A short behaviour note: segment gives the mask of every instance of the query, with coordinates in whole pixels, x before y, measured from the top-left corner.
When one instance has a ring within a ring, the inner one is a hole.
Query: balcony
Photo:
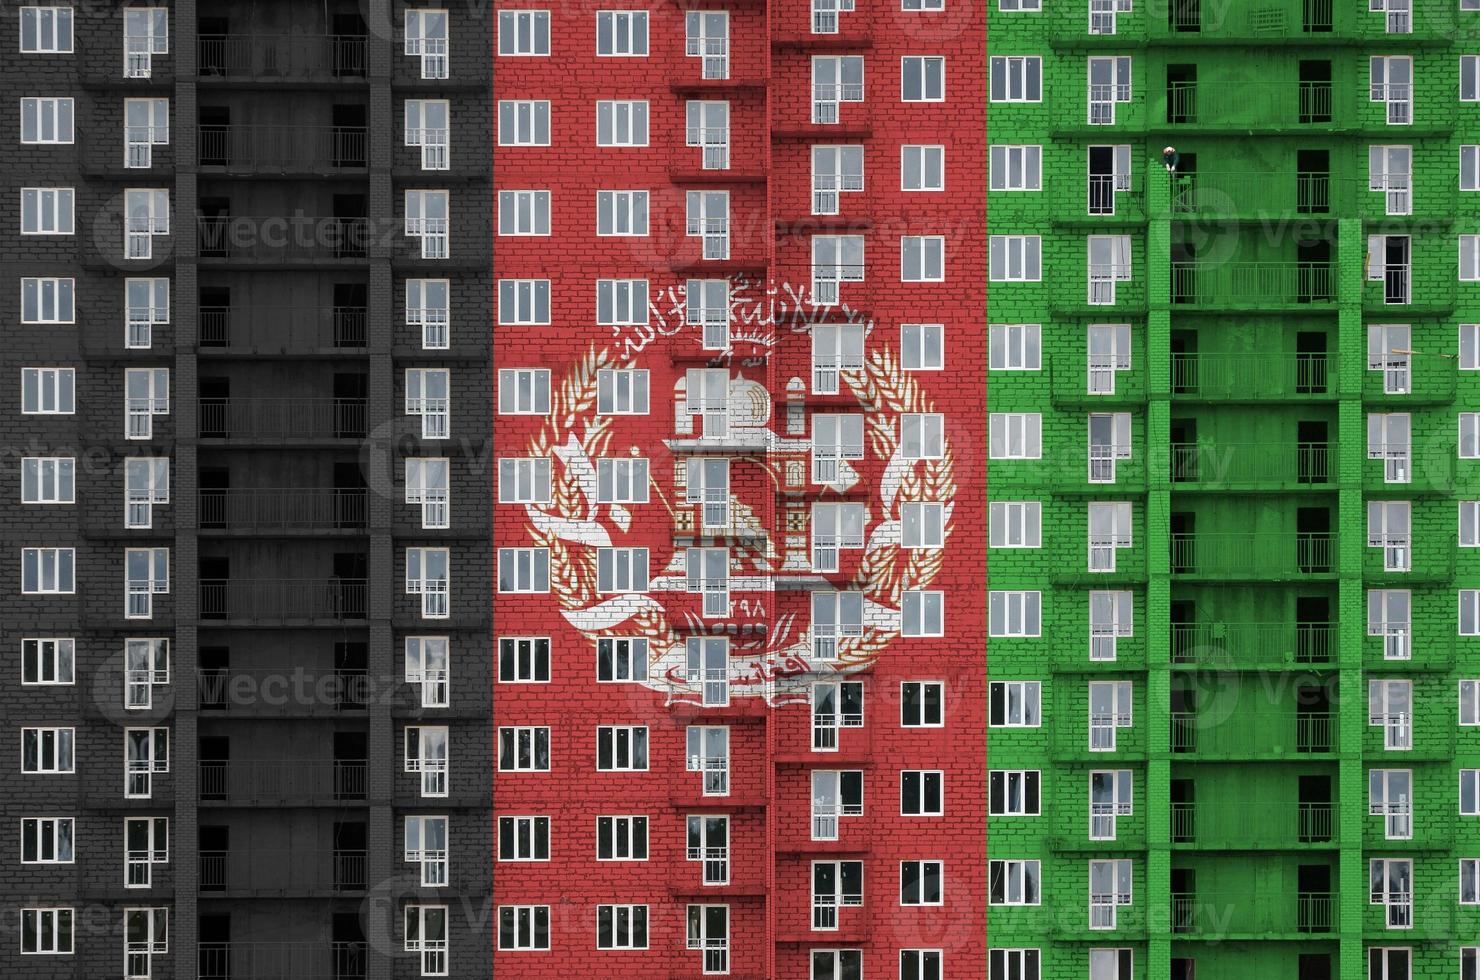
[[[1257,40],[1266,42],[1283,38],[1317,39],[1331,34],[1334,25],[1333,0],[1305,0],[1301,3],[1264,2],[1247,8],[1222,7],[1210,3],[1206,9],[1197,0],[1172,0],[1165,25],[1156,24],[1151,34],[1181,41],[1206,35],[1225,40]]]
[[[1278,802],[1209,804],[1205,803],[1173,802],[1171,806],[1171,843],[1200,849],[1217,850],[1272,849],[1295,846],[1335,847],[1336,828],[1334,804],[1330,802]]]
[[[237,850],[200,850],[199,855],[199,888],[202,893],[224,893],[239,896],[311,896],[330,895],[364,890],[366,886],[366,852],[362,850],[343,850],[301,849],[283,850],[244,848]]]
[[[367,131],[365,127],[273,125],[203,125],[199,127],[197,162],[203,173],[294,175],[331,174],[346,170],[362,170],[367,166],[368,154]]]
[[[1288,666],[1328,664],[1334,662],[1338,649],[1338,631],[1335,623],[1250,622],[1246,623],[1175,623],[1171,624],[1171,664],[1200,668],[1219,669],[1257,669]]]
[[[1171,573],[1175,578],[1190,580],[1276,581],[1305,579],[1316,576],[1331,576],[1335,570],[1336,536],[1329,532],[1294,532],[1195,533],[1173,533],[1170,537]]]
[[[197,767],[201,802],[253,806],[274,806],[291,803],[332,805],[366,800],[366,760],[334,760],[312,761],[231,759],[227,760],[202,760]]]
[[[200,398],[198,405],[198,432],[201,439],[253,439],[274,441],[363,439],[366,435],[367,400],[362,398]]]
[[[342,216],[314,216],[294,214],[254,216],[233,215],[197,217],[199,258],[206,263],[240,262],[271,265],[335,262],[358,263],[366,259],[369,246],[377,237],[367,218]]]
[[[200,616],[203,621],[215,620],[269,623],[302,622],[340,622],[365,619],[367,609],[367,580],[350,578],[316,579],[202,579],[199,584],[199,600]]]
[[[223,35],[201,34],[198,39],[198,73],[201,79],[238,79],[254,81],[324,81],[363,82],[367,71],[366,35],[261,34],[253,35]]]
[[[255,305],[245,308],[218,306],[199,307],[199,352],[206,355],[216,352],[254,355],[291,355],[334,354],[364,351],[367,345],[367,308],[359,306],[296,307]]]
[[[1331,304],[1335,301],[1333,264],[1329,262],[1230,262],[1218,264],[1174,261],[1171,265],[1171,303],[1177,306],[1218,310],[1308,308],[1314,305]]]
[[[1230,79],[1224,82],[1168,81],[1163,101],[1164,113],[1158,113],[1168,127],[1188,126],[1202,130],[1229,129],[1243,134],[1304,126],[1329,126],[1332,122],[1333,89],[1330,81],[1251,82],[1240,79]]]
[[[1335,178],[1324,172],[1298,172],[1283,174],[1263,172],[1198,172],[1176,176],[1171,195],[1171,211],[1174,216],[1189,215],[1201,217],[1232,218],[1294,215],[1298,214],[1323,215],[1349,212],[1354,205],[1355,182],[1347,179]]]
[[[1250,442],[1174,443],[1170,445],[1170,475],[1175,490],[1258,490],[1279,492],[1310,489],[1334,489],[1338,449],[1334,443],[1292,442],[1281,443]]]
[[[198,980],[363,980],[366,976],[367,946],[366,942],[239,942],[201,942],[198,946]]]
[[[1337,908],[1335,893],[1326,892],[1284,891],[1257,896],[1250,891],[1237,892],[1174,892],[1171,897],[1171,930],[1173,934],[1202,939],[1217,939],[1241,937],[1265,939],[1273,935],[1301,936],[1336,932]]]
[[[348,710],[362,710],[373,700],[376,693],[367,674],[363,671],[285,665],[250,669],[201,668],[197,675],[199,711],[258,716],[307,716],[337,713]]]
[[[1305,401],[1333,399],[1336,395],[1329,372],[1330,356],[1324,353],[1288,354],[1215,354],[1173,353],[1171,365],[1171,388],[1173,397],[1181,400],[1240,401]]]
[[[1283,758],[1332,753],[1334,747],[1335,717],[1329,713],[1265,712],[1245,711],[1223,716],[1199,716],[1196,712],[1174,712],[1170,714],[1170,744],[1172,753],[1208,758],[1240,759]]]
[[[1395,358],[1384,370],[1367,370],[1363,378],[1362,395],[1364,402],[1388,406],[1401,412],[1403,405],[1440,405],[1454,402],[1457,386],[1457,360],[1450,357],[1415,355],[1399,360]]]
[[[367,491],[363,488],[313,488],[255,489],[204,489],[198,492],[199,525],[202,530],[233,532],[300,532],[327,533],[337,531],[363,531],[367,521]]]

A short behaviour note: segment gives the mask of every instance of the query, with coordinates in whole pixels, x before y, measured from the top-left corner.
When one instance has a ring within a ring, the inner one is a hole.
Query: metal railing
[[[270,530],[342,528],[363,527],[367,519],[367,491],[363,488],[306,488],[254,489],[203,489],[198,492],[199,523],[202,528],[233,530]]]
[[[310,802],[322,802],[366,799],[367,765],[366,760],[333,760],[315,761],[230,759],[226,760],[201,760],[198,765],[199,792],[202,800],[249,804],[290,800]]]
[[[1195,664],[1203,666],[1249,666],[1297,663],[1327,663],[1334,660],[1337,652],[1337,627],[1333,623],[1250,622],[1238,623],[1171,623],[1171,662],[1175,664]]]
[[[1171,209],[1174,214],[1195,214],[1217,216],[1261,214],[1323,214],[1352,203],[1355,181],[1333,177],[1327,172],[1303,171],[1283,178],[1264,172],[1196,172],[1175,177],[1171,197]]]
[[[1171,303],[1187,305],[1244,308],[1260,308],[1276,305],[1331,303],[1334,299],[1334,276],[1332,262],[1232,262],[1217,264],[1204,264],[1196,262],[1172,262],[1171,267]]]
[[[363,671],[285,665],[280,667],[243,668],[201,668],[197,675],[198,704],[201,711],[239,711],[255,714],[277,714],[308,713],[317,708],[339,710],[363,708],[372,700],[373,692],[368,675]]]
[[[288,79],[321,76],[348,78],[365,77],[367,67],[365,35],[262,34],[201,34],[198,39],[198,74],[202,77],[248,77],[261,79],[276,78]]]
[[[1222,399],[1247,399],[1305,397],[1316,398],[1334,394],[1330,386],[1330,357],[1325,353],[1273,354],[1214,354],[1172,353],[1171,382],[1173,395]]]
[[[366,977],[367,945],[364,941],[298,942],[270,942],[231,941],[227,942],[199,942],[198,947],[198,980],[362,980]]]
[[[1309,574],[1329,574],[1334,568],[1336,537],[1332,532],[1303,532],[1193,533],[1180,532],[1170,535],[1171,571],[1173,575],[1218,577],[1247,576],[1254,579],[1279,579]]]
[[[1246,893],[1190,892],[1174,892],[1171,896],[1171,932],[1192,934],[1221,935],[1232,933],[1326,933],[1334,930],[1336,921],[1336,901],[1333,892],[1288,892],[1263,898]]]
[[[197,148],[197,163],[202,167],[221,167],[229,170],[275,172],[296,172],[364,168],[368,159],[367,128],[355,126],[341,126],[200,124]]]
[[[360,217],[294,215],[267,216],[223,215],[197,217],[199,257],[203,259],[222,259],[270,262],[365,259],[373,231],[367,218]]]
[[[198,401],[198,430],[201,438],[336,439],[363,439],[366,434],[367,400],[362,398],[207,398]]]
[[[240,307],[220,306],[203,306],[198,308],[199,342],[202,348],[221,349],[276,349],[284,352],[335,349],[365,349],[367,342],[367,309],[362,306],[266,306],[254,305]]]
[[[1295,843],[1328,843],[1334,840],[1336,828],[1334,803],[1329,802],[1302,802],[1218,803],[1172,802],[1171,807],[1171,842],[1206,845],[1243,845],[1256,844],[1279,845]]]
[[[1334,717],[1329,713],[1289,712],[1247,712],[1226,717],[1202,716],[1194,712],[1172,712],[1170,716],[1171,751],[1178,753],[1240,757],[1332,752],[1334,744]]]
[[[338,621],[365,618],[367,609],[367,580],[362,578],[306,579],[202,579],[199,584],[199,604],[201,619],[320,620]]]
[[[1211,443],[1174,443],[1170,445],[1170,475],[1173,483],[1207,486],[1328,486],[1335,477],[1336,445],[1328,442],[1236,443],[1218,441]]]
[[[1246,125],[1251,128],[1305,124],[1323,124],[1332,122],[1333,89],[1330,81],[1308,81],[1220,83],[1210,80],[1202,83],[1195,81],[1169,81],[1166,90],[1166,123],[1174,125]]]
[[[294,894],[327,891],[359,891],[366,887],[366,850],[276,849],[242,848],[237,850],[200,850],[199,855],[199,886],[202,891],[248,891],[257,893]]]

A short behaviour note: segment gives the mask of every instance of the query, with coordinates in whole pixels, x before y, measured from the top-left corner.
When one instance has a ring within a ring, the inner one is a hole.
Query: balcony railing
[[[228,171],[256,173],[314,173],[366,167],[367,163],[367,131],[365,127],[330,126],[242,125],[202,125],[198,128],[197,161],[201,168],[223,168]]]
[[[251,35],[201,34],[198,39],[198,73],[202,78],[227,77],[262,79],[363,78],[366,73],[366,37],[362,35],[261,34]]]
[[[362,217],[296,215],[236,215],[201,216],[197,218],[199,257],[204,260],[228,260],[273,263],[364,259],[375,232],[367,219]]]
[[[363,671],[286,665],[251,669],[201,668],[197,676],[199,710],[283,715],[288,714],[363,709],[372,699],[374,694],[368,675]]]
[[[365,618],[367,607],[367,581],[362,578],[302,579],[202,579],[199,584],[199,604],[201,619],[248,620],[322,620],[339,621]]]
[[[1332,82],[1326,81],[1249,82],[1243,81],[1220,83],[1209,80],[1205,83],[1174,81],[1168,83],[1165,95],[1166,122],[1173,125],[1232,126],[1256,129],[1293,125],[1328,124],[1332,121]]]
[[[1172,483],[1205,488],[1235,488],[1268,487],[1272,488],[1329,487],[1335,476],[1336,445],[1327,442],[1237,443],[1221,442],[1210,443],[1173,443],[1170,447],[1170,470]]]
[[[366,398],[210,398],[198,400],[198,430],[201,438],[229,439],[236,438],[295,439],[363,439],[366,434]]]
[[[1193,712],[1172,712],[1170,716],[1171,750],[1176,753],[1239,758],[1265,757],[1332,752],[1334,744],[1334,718],[1330,713],[1264,712],[1249,711],[1225,716],[1214,714],[1201,716]]]
[[[1179,533],[1170,535],[1171,572],[1174,576],[1189,577],[1271,580],[1330,574],[1334,568],[1336,537],[1330,532]]]
[[[1336,895],[1329,892],[1285,891],[1267,896],[1256,896],[1248,892],[1174,892],[1171,897],[1171,929],[1173,933],[1219,936],[1235,934],[1263,934],[1328,933],[1334,931],[1337,919]]]
[[[204,306],[199,308],[199,344],[204,349],[231,349],[288,353],[365,348],[367,343],[367,309],[362,306],[337,306],[318,307],[253,305],[248,307]]]
[[[1197,172],[1176,177],[1171,197],[1172,214],[1191,214],[1207,216],[1244,216],[1264,214],[1326,214],[1352,203],[1353,181],[1332,177],[1326,172],[1298,172],[1293,175],[1273,175],[1267,172]]]
[[[1173,353],[1171,367],[1172,395],[1182,397],[1222,400],[1317,399],[1334,395],[1330,382],[1328,354],[1322,353],[1281,354],[1215,354]]]
[[[235,942],[201,942],[198,946],[198,980],[365,980],[368,945],[364,942]]]
[[[243,849],[237,850],[200,850],[199,855],[199,887],[202,892],[250,892],[258,894],[305,894],[364,890],[366,883],[366,854],[365,850],[279,849]]]
[[[202,801],[250,804],[289,801],[313,803],[364,800],[366,796],[366,780],[367,764],[365,760],[330,760],[309,762],[285,760],[232,760],[202,760],[198,766],[199,790]]]
[[[236,531],[347,529],[363,527],[367,519],[367,491],[363,488],[290,488],[286,489],[202,489],[198,494],[200,528]]]
[[[1262,308],[1296,305],[1330,303],[1334,301],[1334,276],[1331,262],[1232,262],[1217,264],[1204,264],[1196,262],[1172,262],[1171,267],[1171,303],[1216,308]]]
[[[1330,844],[1334,839],[1336,827],[1332,802],[1288,802],[1203,804],[1175,801],[1171,805],[1171,839],[1173,844],[1187,844],[1213,848],[1234,848],[1299,844]]]
[[[1247,622],[1243,623],[1171,623],[1171,663],[1226,668],[1330,663],[1335,659],[1337,648],[1337,629],[1334,623]]]

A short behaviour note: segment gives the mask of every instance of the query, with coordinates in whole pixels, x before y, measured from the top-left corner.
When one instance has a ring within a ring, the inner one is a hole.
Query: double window
[[[167,687],[170,682],[169,643],[168,638],[130,638],[125,641],[124,678],[124,707],[128,710],[148,710],[154,706],[154,689]]]
[[[169,773],[169,728],[128,728],[124,729],[125,755],[125,798],[152,798],[153,775]]]
[[[124,9],[124,78],[148,78],[152,76],[152,56],[168,54],[168,9],[163,7],[142,7]]]
[[[835,125],[840,122],[839,106],[843,103],[862,103],[864,99],[864,60],[862,56],[816,56],[812,58],[813,99],[811,120],[812,124]]]
[[[406,951],[419,957],[421,976],[448,976],[447,955],[448,947],[447,928],[447,905],[434,905],[410,904],[404,908],[404,947]]]
[[[445,279],[407,279],[405,286],[406,325],[420,328],[422,348],[426,350],[444,350],[449,348],[450,292],[450,281]]]
[[[152,884],[153,867],[157,865],[163,866],[169,864],[168,817],[124,818],[125,862],[125,888],[149,888]]]
[[[405,461],[405,504],[421,507],[421,528],[426,529],[444,529],[450,527],[450,508],[449,503],[450,487],[449,458],[417,458],[407,457]]]
[[[126,189],[124,202],[126,243],[125,258],[132,260],[147,260],[153,258],[153,244],[156,237],[167,237],[170,233],[170,212],[169,191],[165,189]]]
[[[125,370],[125,394],[126,438],[132,440],[147,440],[153,438],[153,421],[155,416],[165,416],[169,414],[169,368],[131,368]]]
[[[906,102],[943,102],[945,98],[945,84],[946,58],[939,56],[906,56],[901,59],[901,101]]]

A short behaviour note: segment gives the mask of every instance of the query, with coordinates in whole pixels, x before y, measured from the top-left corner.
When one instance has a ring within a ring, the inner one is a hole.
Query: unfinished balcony
[[[367,614],[367,580],[362,578],[290,579],[217,579],[203,578],[199,584],[199,615],[203,622],[242,625],[336,625],[365,619]]]
[[[224,534],[260,534],[325,535],[365,533],[369,505],[365,488],[344,487],[340,488],[224,489],[214,488],[198,490],[199,527],[202,531]]]
[[[1272,216],[1346,214],[1355,204],[1355,184],[1352,180],[1332,177],[1329,170],[1299,170],[1292,168],[1287,173],[1253,172],[1216,172],[1198,171],[1180,174],[1173,178],[1170,203],[1172,215],[1227,219],[1256,219]]]
[[[1337,652],[1337,625],[1333,622],[1172,622],[1170,629],[1172,665],[1196,669],[1228,670],[1316,666],[1334,663]]]
[[[367,943],[362,941],[304,942],[229,941],[225,942],[202,942],[198,944],[198,980],[365,980],[368,955]]]
[[[323,176],[365,170],[368,159],[368,130],[361,126],[247,125],[202,123],[198,129],[197,160],[202,176],[221,175]]]
[[[1274,850],[1336,847],[1337,828],[1334,803],[1326,801],[1220,802],[1215,805],[1207,802],[1172,801],[1170,813],[1172,845],[1180,849],[1207,850]]]
[[[242,81],[257,83],[289,82],[364,83],[367,73],[367,36],[363,34],[202,33],[197,38],[197,73],[203,84]]]
[[[1336,933],[1338,922],[1336,893],[1329,891],[1281,890],[1268,895],[1256,894],[1252,891],[1204,891],[1182,892],[1174,890],[1171,895],[1171,932],[1181,938],[1207,940],[1263,940],[1283,936],[1295,939]]]
[[[366,887],[366,853],[365,849],[317,848],[273,849],[244,847],[230,850],[199,850],[199,888],[203,897],[328,897],[363,892]]]
[[[1170,448],[1170,474],[1174,490],[1261,492],[1287,492],[1313,489],[1333,490],[1337,474],[1337,445],[1331,442],[1257,442],[1237,443],[1220,441],[1201,443],[1171,443]]]
[[[1336,396],[1334,378],[1330,371],[1332,356],[1325,352],[1283,354],[1174,352],[1171,356],[1171,391],[1173,398],[1180,401],[1241,402],[1300,402],[1333,400]]]
[[[198,435],[203,440],[223,440],[233,442],[254,441],[272,444],[299,442],[316,443],[364,440],[366,433],[367,400],[363,398],[318,398],[202,397],[198,403]]]
[[[1200,81],[1169,79],[1161,103],[1161,113],[1153,112],[1153,119],[1162,120],[1167,128],[1211,132],[1224,131],[1242,133],[1328,128],[1333,122],[1333,88],[1329,77],[1323,80],[1251,81],[1239,78]]]
[[[1336,300],[1334,266],[1330,261],[1277,262],[1273,261],[1241,261],[1218,263],[1203,263],[1195,261],[1172,261],[1170,301],[1177,308],[1191,310],[1301,310],[1331,308]]]
[[[197,674],[198,705],[201,712],[246,717],[334,717],[349,711],[362,711],[374,700],[375,692],[369,677],[363,669],[340,669],[289,664],[276,667],[231,668],[201,667]]]
[[[197,217],[198,252],[202,265],[301,266],[345,265],[356,266],[365,263],[370,245],[380,236],[365,217],[299,215],[218,215]]]
[[[253,806],[309,805],[338,806],[365,802],[367,787],[367,762],[363,759],[342,759],[309,761],[282,759],[261,760],[233,758],[229,760],[201,760],[198,765],[199,797],[204,805]]]
[[[1172,577],[1182,580],[1223,581],[1299,581],[1334,577],[1337,536],[1330,532],[1302,531],[1298,532],[1188,533],[1173,532],[1170,536],[1170,565]]]
[[[1218,710],[1200,713],[1195,711],[1173,711],[1169,715],[1171,752],[1175,755],[1189,759],[1247,760],[1301,758],[1329,755],[1335,748],[1335,715],[1329,711],[1276,711],[1240,710],[1234,713]]]
[[[337,305],[319,307],[253,305],[246,307],[203,305],[198,309],[199,353],[203,356],[340,356],[363,354],[367,348],[367,307],[360,305]]]

